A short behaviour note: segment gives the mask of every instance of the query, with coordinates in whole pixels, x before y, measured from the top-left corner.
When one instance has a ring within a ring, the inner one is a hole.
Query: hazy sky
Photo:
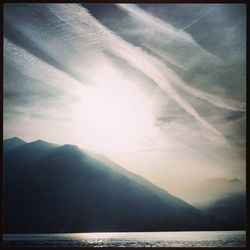
[[[176,194],[180,194],[187,184],[207,178],[229,178],[234,177],[245,178],[246,69],[246,7],[242,4],[60,4],[4,4],[4,139],[17,136],[29,142],[39,139],[61,144],[75,144],[84,149],[100,152],[127,169],[143,176],[162,187]]]

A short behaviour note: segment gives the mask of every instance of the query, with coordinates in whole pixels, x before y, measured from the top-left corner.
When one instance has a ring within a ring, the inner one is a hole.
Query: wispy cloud
[[[225,140],[223,136],[215,127],[210,124],[202,117],[198,113],[187,101],[182,98],[172,85],[169,79],[177,77],[171,71],[171,78],[167,77],[159,70],[159,66],[164,67],[159,61],[146,53],[142,50],[132,45],[106,28],[85,9],[77,5],[48,5],[51,11],[59,18],[68,24],[74,27],[77,31],[81,30],[86,32],[86,28],[93,38],[93,42],[100,41],[100,46],[111,51],[128,62],[155,82],[158,86],[181,106],[185,110],[191,115],[205,128]]]
[[[199,45],[191,35],[185,31],[188,28],[210,13],[214,8],[212,8],[208,11],[194,20],[183,28],[179,29],[170,24],[165,22],[159,18],[158,18],[134,4],[116,4],[118,7],[124,10],[128,13],[133,17],[136,18],[146,25],[163,33],[166,38],[168,38],[167,43],[167,44],[173,42],[180,41],[187,44],[195,46],[197,50],[197,52],[201,52],[201,51],[207,55],[213,58],[216,63],[220,62],[220,59],[214,55],[207,51]]]
[[[69,90],[69,85],[74,84],[76,88],[82,85],[80,82],[61,71],[45,62],[31,54],[26,50],[16,45],[10,41],[6,38],[4,38],[4,57],[5,61],[17,67],[22,73],[32,77],[40,81],[42,81],[49,86],[51,85],[57,87],[57,88],[68,92],[77,96],[77,91],[74,89]]]
[[[162,186],[167,188],[166,176],[186,179],[186,177],[194,178],[193,172],[198,173],[194,177],[221,176],[231,173],[243,175],[245,140],[244,135],[245,103],[241,102],[244,98],[244,51],[240,46],[244,37],[243,30],[240,25],[233,28],[223,18],[220,28],[217,28],[220,14],[228,14],[228,7],[221,6],[215,11],[211,5],[162,5],[162,10],[160,5],[112,5],[112,12],[107,5],[100,9],[91,4],[84,7],[77,4],[14,4],[6,7],[5,16],[4,63],[4,134],[10,136],[19,136],[28,141],[40,138],[58,143],[71,143],[90,150],[96,146],[100,151],[127,168],[159,184],[161,179]],[[133,143],[126,137],[124,124],[137,139]],[[101,122],[102,118],[111,120],[115,117],[112,128]],[[108,149],[112,140],[117,145],[113,151]],[[163,20],[150,14],[158,11]],[[171,13],[167,18],[160,14]],[[106,116],[102,110],[109,111]],[[175,16],[177,9],[181,13]],[[139,116],[133,116],[135,110]],[[240,27],[241,33],[237,33]],[[231,50],[233,55],[229,56]]]
[[[197,55],[200,53],[199,49],[205,51],[185,30],[190,27],[209,14],[216,8],[214,6],[187,25],[182,29],[177,29],[171,25],[167,23],[147,12],[142,9],[134,4],[115,4],[120,8],[126,11],[136,18],[142,23],[157,31],[160,31],[169,36],[174,40],[182,40],[193,45],[197,46],[196,51]],[[173,71],[168,67],[164,64],[162,72],[167,71],[166,75],[170,76],[173,84],[178,87],[195,96],[207,101],[212,104],[219,107],[235,111],[245,111],[245,103],[240,102],[221,97],[204,92],[197,89],[189,85],[185,82]],[[206,51],[207,56],[213,57],[215,61],[213,62],[215,63],[219,61],[219,58]],[[167,58],[170,62],[172,61],[171,58]]]
[[[126,11],[131,15],[139,19],[147,25],[151,26],[159,30],[160,30],[171,38],[171,41],[177,40],[181,40],[191,44],[194,45],[198,46],[197,42],[192,38],[192,36],[180,29],[176,29],[175,27],[170,24],[167,23],[156,17],[145,11],[136,5],[134,4],[116,4],[118,7]]]

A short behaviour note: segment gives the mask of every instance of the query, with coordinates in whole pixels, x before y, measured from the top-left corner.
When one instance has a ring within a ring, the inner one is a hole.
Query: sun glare
[[[82,135],[78,138],[84,140],[84,143],[87,143],[89,148],[99,151],[109,151],[126,150],[139,144],[144,138],[146,136],[150,135],[153,125],[151,113],[152,108],[148,97],[140,89],[135,83],[128,80],[118,74],[115,69],[108,67],[98,71],[94,78],[95,85],[89,88],[85,93],[80,104],[78,102],[74,116],[74,120],[78,121],[73,123],[77,125],[78,135]]]

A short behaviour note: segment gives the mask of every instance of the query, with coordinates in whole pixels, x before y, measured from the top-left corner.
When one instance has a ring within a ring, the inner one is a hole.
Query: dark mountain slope
[[[175,207],[176,211],[177,214],[178,210],[184,207],[192,213],[194,213],[195,208],[181,199],[172,195],[165,190],[156,186],[144,178],[140,176],[128,171],[106,157],[105,157],[101,155],[95,154],[88,152],[88,154],[90,154],[97,159],[106,164],[115,171],[131,179],[137,183],[145,186],[155,194],[165,203],[170,206]],[[200,210],[196,209],[196,212],[200,213]],[[181,205],[180,207],[178,206]]]
[[[232,225],[234,229],[243,230],[247,229],[246,228],[246,195],[242,193],[236,193],[238,194],[233,194],[225,198],[220,199],[202,208],[202,210],[218,218],[222,218],[223,219]]]
[[[38,161],[51,152],[51,150],[57,147],[59,145],[51,144],[41,140],[40,140],[35,141],[30,143],[26,143],[18,147],[11,150],[6,151],[4,154],[3,160],[4,166],[4,182],[8,182],[13,179],[26,168],[27,168],[33,164],[33,163]],[[5,140],[4,143],[5,145]]]
[[[14,156],[23,156],[15,161],[9,157],[5,157],[4,169],[10,166],[15,170],[22,165],[22,170],[7,182],[5,182],[4,197],[4,233],[36,233],[65,232],[139,231],[196,230],[223,229],[226,225],[212,218],[164,191],[159,192],[158,188],[144,179],[125,171],[120,170],[123,174],[88,155],[75,146],[69,145],[58,147],[40,141],[32,143],[28,146],[11,151]]]
[[[215,179],[208,179],[200,183],[194,187],[189,191],[186,196],[189,202],[201,210],[210,214],[216,217],[224,220],[231,224],[233,229],[245,230],[246,206],[246,186],[241,180],[237,178],[230,179],[220,178]]]

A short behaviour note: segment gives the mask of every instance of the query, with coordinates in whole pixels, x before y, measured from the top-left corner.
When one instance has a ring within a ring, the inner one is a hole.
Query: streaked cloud
[[[88,30],[91,26],[90,32],[92,32],[93,40],[101,42],[102,46],[107,45],[105,47],[121,57],[146,75],[158,84],[158,86],[162,89],[183,108],[205,127],[209,130],[223,138],[220,132],[199,115],[193,107],[181,97],[173,87],[169,81],[169,77],[172,81],[176,76],[173,71],[168,70],[169,76],[165,77],[158,68],[162,66],[159,61],[145,53],[140,49],[136,48],[130,44],[115,35],[107,29],[85,10],[79,9],[77,5],[70,5],[65,6],[49,5],[49,7],[57,16],[77,30],[85,30],[84,26],[87,26]],[[192,93],[207,100],[211,100],[211,95],[207,94],[204,95],[201,91],[196,91],[192,88],[185,87],[185,85],[179,83],[179,86]],[[225,108],[229,105],[224,105],[222,100],[218,101],[218,98],[212,98],[216,100],[216,102],[212,102]],[[183,36],[186,41],[188,36]]]
[[[139,19],[147,25],[148,25],[162,32],[167,37],[170,39],[166,42],[171,42],[177,40],[183,41],[187,43],[189,43],[200,48],[200,47],[190,34],[184,31],[188,26],[193,24],[193,22],[185,27],[184,29],[177,29],[173,26],[163,21],[159,18],[156,17],[134,4],[116,4],[118,7],[126,11],[134,17]],[[198,21],[200,19],[198,19],[194,21]]]

